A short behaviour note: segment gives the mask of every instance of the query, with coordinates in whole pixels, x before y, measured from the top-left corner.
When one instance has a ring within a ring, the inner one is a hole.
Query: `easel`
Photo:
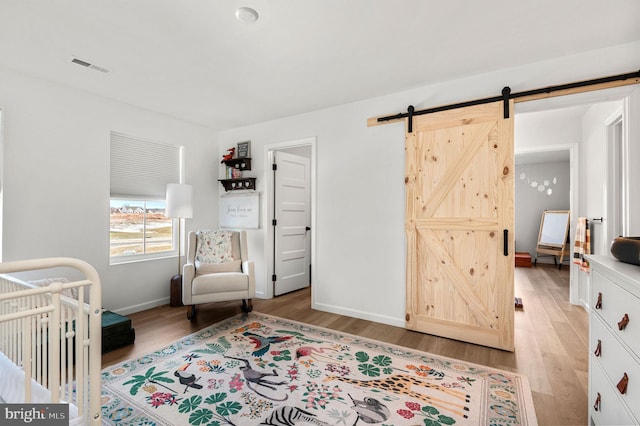
[[[561,270],[565,256],[570,259],[570,247],[568,243],[569,235],[570,214],[569,210],[545,210],[542,215],[536,252],[536,258],[533,265],[537,267],[537,255],[550,255],[554,256],[554,264],[559,266]],[[559,262],[556,260],[559,256]]]

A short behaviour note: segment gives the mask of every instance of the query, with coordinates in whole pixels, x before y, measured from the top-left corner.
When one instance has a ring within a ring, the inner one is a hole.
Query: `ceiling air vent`
[[[111,70],[107,68],[97,65],[75,57],[72,57],[72,58],[71,62],[78,65],[97,71],[107,74],[111,72]]]

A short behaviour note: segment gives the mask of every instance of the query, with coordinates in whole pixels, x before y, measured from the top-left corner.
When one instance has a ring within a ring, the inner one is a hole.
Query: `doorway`
[[[571,220],[570,241],[573,242],[577,217],[583,215],[594,220],[604,216],[604,222],[592,221],[592,238],[595,254],[607,254],[605,247],[607,220],[607,202],[606,195],[611,195],[607,188],[614,188],[605,175],[605,169],[612,169],[606,165],[607,150],[605,136],[605,126],[611,125],[608,133],[614,137],[620,134],[621,130],[615,117],[606,120],[606,116],[600,120],[593,112],[614,101],[623,104],[622,100],[628,97],[636,86],[627,86],[618,88],[591,92],[517,104],[515,151],[517,160],[519,154],[553,154],[555,150],[569,150],[570,171],[570,202]],[[588,309],[588,278],[570,263],[570,289],[569,302]],[[532,138],[524,143],[519,139],[518,128],[521,119],[526,120],[529,113],[536,113],[540,118],[531,129]],[[599,144],[602,151],[600,156],[594,156],[594,146]],[[601,163],[593,164],[591,158],[603,158]],[[598,193],[603,192],[606,197],[594,196],[594,190]],[[602,130],[597,132],[593,128],[597,123]],[[585,124],[585,113],[589,115]],[[518,225],[516,220],[516,239]],[[623,116],[621,111],[616,117]]]
[[[516,153],[515,158],[515,252],[528,252],[532,259],[540,263],[555,263],[553,256],[538,256],[536,252],[542,213],[546,210],[573,210],[571,183],[575,178],[570,175],[575,165],[572,156],[573,151],[578,151],[576,146],[559,146],[547,147]],[[564,260],[571,260],[567,256]]]
[[[310,286],[313,280],[315,257],[314,243],[315,239],[315,160],[316,138],[308,138],[272,144],[265,147],[266,191],[265,189],[267,237],[265,243],[266,283],[265,296],[269,298]],[[312,290],[312,304],[315,297]]]

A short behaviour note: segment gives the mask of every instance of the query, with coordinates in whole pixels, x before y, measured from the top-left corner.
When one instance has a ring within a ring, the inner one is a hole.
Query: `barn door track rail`
[[[415,116],[478,105],[502,101],[504,102],[504,118],[510,118],[509,102],[512,98],[516,102],[523,102],[552,97],[604,89],[640,83],[640,70],[634,72],[609,76],[588,80],[551,86],[519,92],[512,93],[510,87],[504,87],[500,96],[491,97],[418,110],[412,104],[407,108],[407,112],[368,119],[368,126],[384,124],[408,118],[408,132],[413,133],[413,117]]]

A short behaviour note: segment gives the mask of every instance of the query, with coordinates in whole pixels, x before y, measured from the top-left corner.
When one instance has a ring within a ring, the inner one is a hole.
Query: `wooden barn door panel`
[[[408,329],[507,350],[514,350],[513,246],[514,187],[513,174],[513,121],[503,118],[503,102],[498,102],[414,117],[413,132],[406,135],[406,218],[405,223],[407,238],[407,304],[406,325]],[[508,231],[508,255],[504,255],[504,230]]]

